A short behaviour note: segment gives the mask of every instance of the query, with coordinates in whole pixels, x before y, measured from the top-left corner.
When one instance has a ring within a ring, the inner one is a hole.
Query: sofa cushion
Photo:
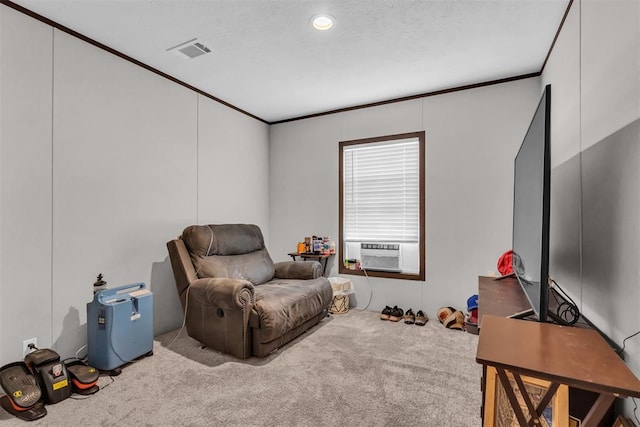
[[[259,338],[265,343],[279,337],[320,313],[329,306],[332,296],[332,290],[327,278],[321,277],[316,279],[308,280],[276,279],[255,287],[255,302],[252,314],[251,325],[260,328]]]
[[[275,266],[265,247],[264,249],[245,254],[228,256],[214,255],[195,259],[195,264],[197,271],[199,277],[243,279],[257,285],[267,282],[273,278],[275,273]]]
[[[182,234],[182,238],[191,256],[200,257],[212,255],[236,255],[254,252],[265,248],[263,236],[259,227],[252,224],[225,224],[221,225],[193,225],[185,228]]]

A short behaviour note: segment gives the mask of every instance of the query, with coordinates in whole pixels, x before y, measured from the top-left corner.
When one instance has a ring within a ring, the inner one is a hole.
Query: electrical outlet
[[[31,352],[35,350],[31,348],[28,346],[33,343],[33,346],[37,347],[37,338],[34,337],[23,341],[22,353],[23,357],[24,357]]]

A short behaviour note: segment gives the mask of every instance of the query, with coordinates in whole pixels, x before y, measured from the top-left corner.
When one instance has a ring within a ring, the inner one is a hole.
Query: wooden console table
[[[332,257],[335,254],[323,254],[303,253],[293,252],[287,254],[295,261],[298,256],[305,261],[308,259],[316,260],[322,264],[323,270],[323,276],[325,275],[328,258]]]
[[[513,319],[485,314],[481,326],[476,357],[476,361],[486,367],[494,367],[520,425],[525,426],[538,426],[540,422],[539,418],[558,388],[562,384],[597,393],[598,398],[581,424],[582,427],[592,427],[597,425],[616,397],[640,397],[640,381],[607,343],[595,330]],[[516,397],[515,391],[507,375],[508,371],[514,377],[519,390],[524,390],[522,383],[522,375],[549,381],[551,385],[536,407],[526,392],[521,393],[531,419],[527,419]]]
[[[527,298],[516,278],[509,277],[497,281],[495,277],[480,276],[478,282],[478,300],[479,304],[478,311],[478,326],[481,327],[482,319],[485,314],[489,314],[504,317],[508,317],[514,314],[531,308]]]

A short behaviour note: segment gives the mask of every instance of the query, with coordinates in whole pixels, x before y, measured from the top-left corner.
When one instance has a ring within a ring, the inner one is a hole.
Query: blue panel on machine
[[[136,283],[110,289],[106,289],[96,293],[92,302],[87,304],[88,341],[88,361],[89,365],[101,370],[112,370],[141,356],[152,353],[153,347],[153,294],[144,283]]]

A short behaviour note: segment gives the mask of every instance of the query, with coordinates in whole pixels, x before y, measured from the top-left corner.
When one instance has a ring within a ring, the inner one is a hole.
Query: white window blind
[[[344,241],[365,241],[418,242],[420,222],[419,167],[419,138],[412,138],[374,143],[358,144],[344,147],[343,153],[344,189]]]

